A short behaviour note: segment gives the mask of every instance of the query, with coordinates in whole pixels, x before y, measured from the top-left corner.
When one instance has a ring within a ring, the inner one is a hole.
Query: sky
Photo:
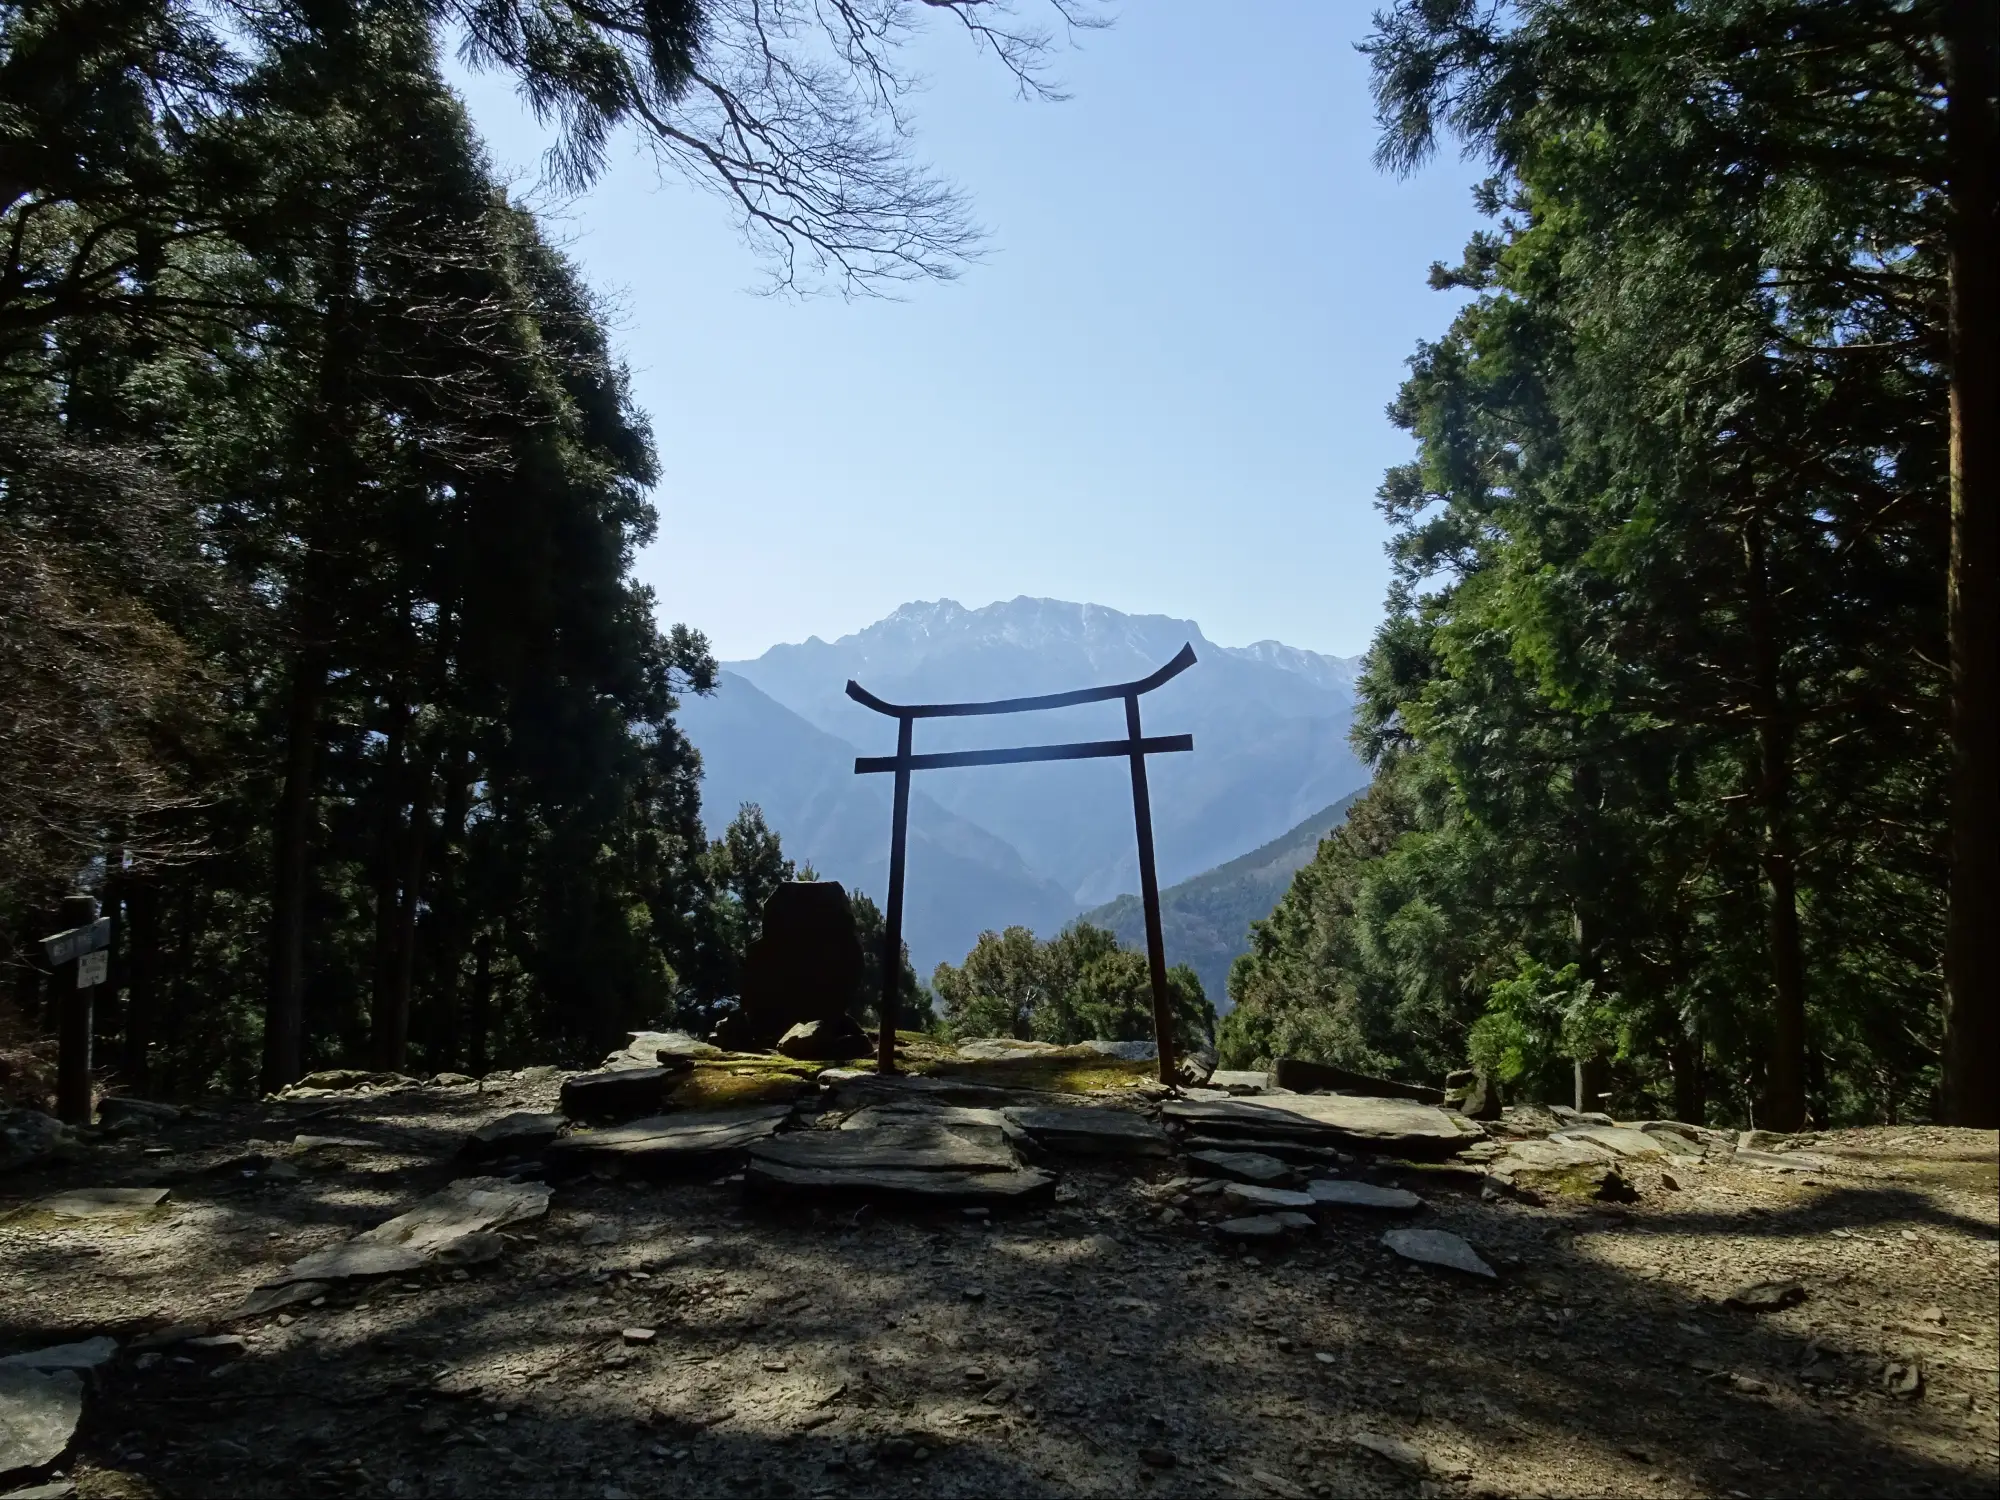
[[[1021,101],[998,64],[941,28],[917,44],[928,87],[915,106],[918,152],[965,191],[989,236],[985,257],[952,282],[911,286],[897,300],[771,297],[759,262],[716,197],[660,172],[633,140],[622,142],[591,191],[557,200],[540,178],[549,137],[500,74],[453,71],[498,168],[555,217],[552,229],[612,310],[613,333],[661,452],[660,536],[638,562],[666,621],[706,632],[722,660],[750,658],[776,643],[851,633],[910,600],[950,597],[972,607],[1026,593],[1192,619],[1219,645],[1271,639],[1344,656],[1363,651],[1382,610],[1386,529],[1372,502],[1383,471],[1413,450],[1383,414],[1417,342],[1443,332],[1461,295],[1425,286],[1431,261],[1454,261],[1478,221],[1469,192],[1481,170],[1450,151],[1409,179],[1379,172],[1362,41],[1370,8],[1353,0],[1262,0],[1250,6],[1143,0],[1056,60],[1067,101]]]

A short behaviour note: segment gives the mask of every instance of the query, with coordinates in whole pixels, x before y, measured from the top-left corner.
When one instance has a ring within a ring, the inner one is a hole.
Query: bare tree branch
[[[804,293],[828,286],[846,295],[880,295],[911,281],[949,279],[978,255],[983,237],[963,193],[913,156],[906,99],[923,84],[908,58],[911,40],[931,17],[948,18],[1009,73],[1022,97],[1056,101],[1065,97],[1050,70],[1059,42],[1049,29],[1021,18],[1015,0],[554,0],[530,9],[512,0],[451,0],[467,34],[462,54],[474,65],[504,66],[522,75],[522,91],[538,118],[560,129],[549,161],[553,177],[579,188],[601,171],[612,132],[629,119],[640,124],[662,167],[721,196],[770,268],[773,290]],[[1078,32],[1110,24],[1093,0],[1045,0],[1068,45]]]

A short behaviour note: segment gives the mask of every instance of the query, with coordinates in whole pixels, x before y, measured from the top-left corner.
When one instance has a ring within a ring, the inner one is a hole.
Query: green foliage
[[[1201,979],[1205,992],[1224,993],[1231,964],[1247,949],[1252,923],[1269,915],[1296,872],[1362,793],[1354,793],[1310,816],[1285,833],[1250,852],[1160,892],[1162,929],[1168,952],[1182,956]],[[1081,921],[1112,930],[1123,945],[1136,948],[1145,945],[1144,910],[1138,895],[1127,894],[1084,914]]]
[[[1151,981],[1146,956],[1120,947],[1114,933],[1079,921],[1044,943],[1022,926],[982,934],[962,965],[939,964],[932,985],[944,1005],[944,1028],[955,1037],[1008,1037],[1067,1045],[1088,1040],[1150,1040],[1154,1034]],[[1213,1044],[1216,1016],[1195,972],[1184,964],[1168,972],[1168,988],[1174,1011],[1177,1047],[1205,1049]]]
[[[882,988],[882,958],[886,937],[886,920],[880,908],[866,893],[857,891],[848,894],[863,955],[863,972],[859,995],[851,1012],[860,1023],[869,1028],[878,1027]],[[940,1028],[932,993],[920,984],[905,943],[902,948],[897,1006],[897,1030],[933,1032]]]
[[[1356,743],[1377,763],[1376,787],[1296,881],[1234,971],[1222,1052],[1233,1061],[1293,1052],[1434,1079],[1472,1053],[1540,1092],[1563,1086],[1562,1058],[1605,1058],[1619,1107],[1698,1118],[1891,1118],[1923,1107],[1934,1073],[1943,846],[1945,485],[1939,112],[1933,107],[1937,38],[1919,12],[1855,2],[1801,8],[1722,0],[1655,6],[1551,0],[1502,9],[1413,0],[1385,12],[1373,45],[1386,160],[1407,165],[1450,127],[1495,162],[1480,203],[1496,222],[1432,282],[1475,292],[1442,338],[1419,349],[1391,415],[1418,440],[1417,460],[1388,474],[1379,501],[1393,528],[1394,587],[1361,684]]]
[[[1592,982],[1582,978],[1576,963],[1553,971],[1532,958],[1522,956],[1516,974],[1493,983],[1485,1012],[1474,1022],[1467,1036],[1468,1061],[1498,1077],[1511,1091],[1542,1097],[1559,1097],[1573,1060],[1607,1057],[1615,1048],[1616,1011],[1597,1001]]]

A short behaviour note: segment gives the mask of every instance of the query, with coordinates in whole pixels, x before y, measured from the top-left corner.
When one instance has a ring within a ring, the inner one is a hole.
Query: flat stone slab
[[[1803,1152],[1774,1152],[1738,1148],[1731,1159],[1738,1164],[1760,1167],[1775,1171],[1803,1173],[1826,1170],[1832,1164],[1828,1158]]]
[[[406,1273],[438,1260],[484,1260],[499,1252],[496,1230],[508,1224],[538,1218],[546,1213],[552,1190],[542,1183],[509,1183],[491,1176],[458,1180],[409,1211],[347,1241],[310,1253],[265,1285],[274,1286],[310,1281],[329,1282],[353,1277]]]
[[[108,1363],[117,1355],[118,1341],[110,1336],[97,1336],[89,1339],[18,1354],[0,1357],[0,1369],[27,1369],[46,1373],[59,1370],[92,1371]]]
[[[1267,1095],[1262,1097],[1214,1101],[1171,1100],[1162,1106],[1163,1117],[1210,1134],[1259,1135],[1329,1141],[1371,1149],[1419,1153],[1455,1152],[1484,1132],[1435,1106],[1408,1100],[1346,1095]]]
[[[1599,1146],[1617,1157],[1639,1160],[1664,1158],[1670,1151],[1657,1136],[1641,1130],[1617,1126],[1592,1125],[1565,1129],[1549,1137],[1558,1141],[1582,1141]]]
[[[869,1071],[846,1069],[828,1069],[819,1074],[819,1082],[830,1090],[833,1107],[854,1111],[869,1105],[891,1103],[933,1103],[995,1108],[1036,1103],[1032,1093],[953,1079],[900,1074],[884,1077]]]
[[[113,1096],[101,1100],[97,1109],[100,1123],[111,1125],[123,1120],[142,1120],[158,1124],[174,1123],[182,1117],[182,1111],[172,1104],[128,1096]]]
[[[1355,1072],[1341,1067],[1301,1059],[1279,1058],[1274,1061],[1270,1077],[1277,1088],[1298,1092],[1332,1092],[1344,1094],[1408,1099],[1438,1105],[1445,1103],[1446,1091],[1433,1086],[1410,1084]]]
[[[628,1033],[631,1039],[627,1046],[608,1055],[600,1066],[600,1071],[650,1068],[662,1065],[665,1059],[691,1059],[721,1056],[723,1050],[682,1031],[642,1031]]]
[[[83,1388],[81,1377],[70,1369],[47,1374],[27,1369],[0,1369],[0,1477],[17,1471],[44,1468],[59,1459],[71,1443],[82,1416]]]
[[[1231,1182],[1224,1187],[1222,1197],[1231,1207],[1257,1213],[1272,1213],[1288,1211],[1309,1213],[1315,1208],[1315,1201],[1309,1193],[1282,1188],[1235,1182]]]
[[[772,1136],[792,1113],[790,1104],[773,1104],[746,1109],[681,1113],[634,1121],[624,1125],[568,1135],[548,1146],[542,1157],[551,1169],[580,1170],[593,1164],[613,1163],[633,1172],[671,1173],[704,1169],[721,1161],[733,1164],[747,1146]]]
[[[325,1294],[333,1288],[331,1282],[305,1281],[254,1289],[229,1315],[233,1318],[254,1317],[276,1312],[288,1307],[311,1302],[314,1298]]]
[[[1265,1242],[1278,1240],[1289,1232],[1288,1227],[1273,1215],[1254,1215],[1221,1221],[1216,1227],[1217,1233],[1223,1238],[1234,1241]]]
[[[1573,1138],[1511,1142],[1504,1151],[1487,1164],[1489,1174],[1508,1182],[1518,1178],[1531,1179],[1539,1175],[1563,1174],[1585,1168],[1607,1165],[1613,1160],[1612,1152],[1594,1142]]]
[[[630,1121],[658,1113],[670,1087],[685,1068],[653,1067],[626,1067],[572,1076],[561,1085],[560,1103],[563,1114],[573,1119],[603,1121]]]
[[[470,1161],[487,1161],[509,1156],[525,1156],[537,1153],[554,1141],[567,1121],[562,1114],[527,1112],[514,1112],[488,1123],[472,1133],[460,1148],[460,1156]]]
[[[804,1193],[943,1207],[1005,1207],[1052,1200],[1056,1180],[1053,1174],[1032,1167],[1003,1171],[969,1171],[874,1167],[805,1166],[754,1156],[745,1167],[745,1189],[754,1196],[775,1196]]]
[[[1299,1175],[1295,1169],[1274,1157],[1261,1152],[1218,1150],[1191,1151],[1187,1158],[1190,1168],[1203,1175],[1222,1178],[1235,1182],[1275,1187],[1295,1183]]]
[[[1022,1164],[1000,1128],[980,1125],[948,1125],[914,1119],[860,1130],[806,1130],[757,1141],[748,1148],[751,1163],[775,1163],[794,1168],[836,1172],[925,1171],[964,1173],[1010,1172]]]
[[[161,1187],[148,1188],[93,1188],[72,1190],[43,1198],[30,1205],[30,1211],[64,1218],[85,1219],[111,1219],[133,1217],[156,1208],[168,1199],[171,1190]]]
[[[1352,1158],[1330,1144],[1314,1145],[1302,1139],[1283,1140],[1254,1137],[1225,1137],[1190,1134],[1183,1137],[1183,1148],[1191,1154],[1209,1151],[1240,1152],[1260,1154],[1282,1162],[1308,1166],[1338,1165]]]
[[[1063,1050],[1057,1043],[1009,1038],[971,1038],[958,1043],[956,1050],[960,1058],[972,1061],[1003,1061],[1046,1054]]]
[[[1112,1108],[1052,1108],[1018,1107],[1005,1110],[1006,1117],[1024,1131],[1039,1147],[1052,1153],[1112,1157],[1163,1157],[1172,1154],[1173,1142],[1166,1130],[1154,1121],[1132,1111]]]
[[[1644,1121],[1632,1126],[1653,1138],[1672,1155],[1701,1156],[1706,1155],[1707,1143],[1711,1139],[1718,1145],[1725,1144],[1720,1133],[1676,1121]]]
[[[1267,1072],[1246,1070],[1217,1070],[1211,1072],[1205,1083],[1206,1088],[1232,1094],[1263,1094],[1270,1086],[1270,1076]]]
[[[1354,1210],[1398,1214],[1415,1214],[1425,1206],[1419,1195],[1404,1190],[1344,1179],[1319,1179],[1307,1183],[1306,1191],[1320,1209]]]
[[[1397,1255],[1416,1262],[1492,1279],[1496,1278],[1496,1273],[1461,1236],[1445,1231],[1430,1229],[1393,1229],[1381,1236],[1383,1245]]]

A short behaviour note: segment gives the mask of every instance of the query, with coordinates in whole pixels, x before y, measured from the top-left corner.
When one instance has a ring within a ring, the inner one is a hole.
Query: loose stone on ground
[[[478,1260],[498,1251],[492,1232],[510,1224],[541,1217],[547,1209],[552,1189],[540,1183],[509,1183],[495,1177],[460,1179],[407,1212],[345,1242],[308,1255],[292,1265],[269,1285],[397,1274],[415,1270],[440,1259]]]
[[[23,1368],[0,1368],[0,1479],[16,1473],[41,1469],[55,1462],[67,1450],[82,1419],[83,1389],[81,1377],[71,1369],[46,1374]]]
[[[1381,1236],[1383,1245],[1397,1255],[1416,1262],[1492,1279],[1496,1277],[1496,1273],[1461,1236],[1446,1231],[1430,1229],[1393,1229]]]

